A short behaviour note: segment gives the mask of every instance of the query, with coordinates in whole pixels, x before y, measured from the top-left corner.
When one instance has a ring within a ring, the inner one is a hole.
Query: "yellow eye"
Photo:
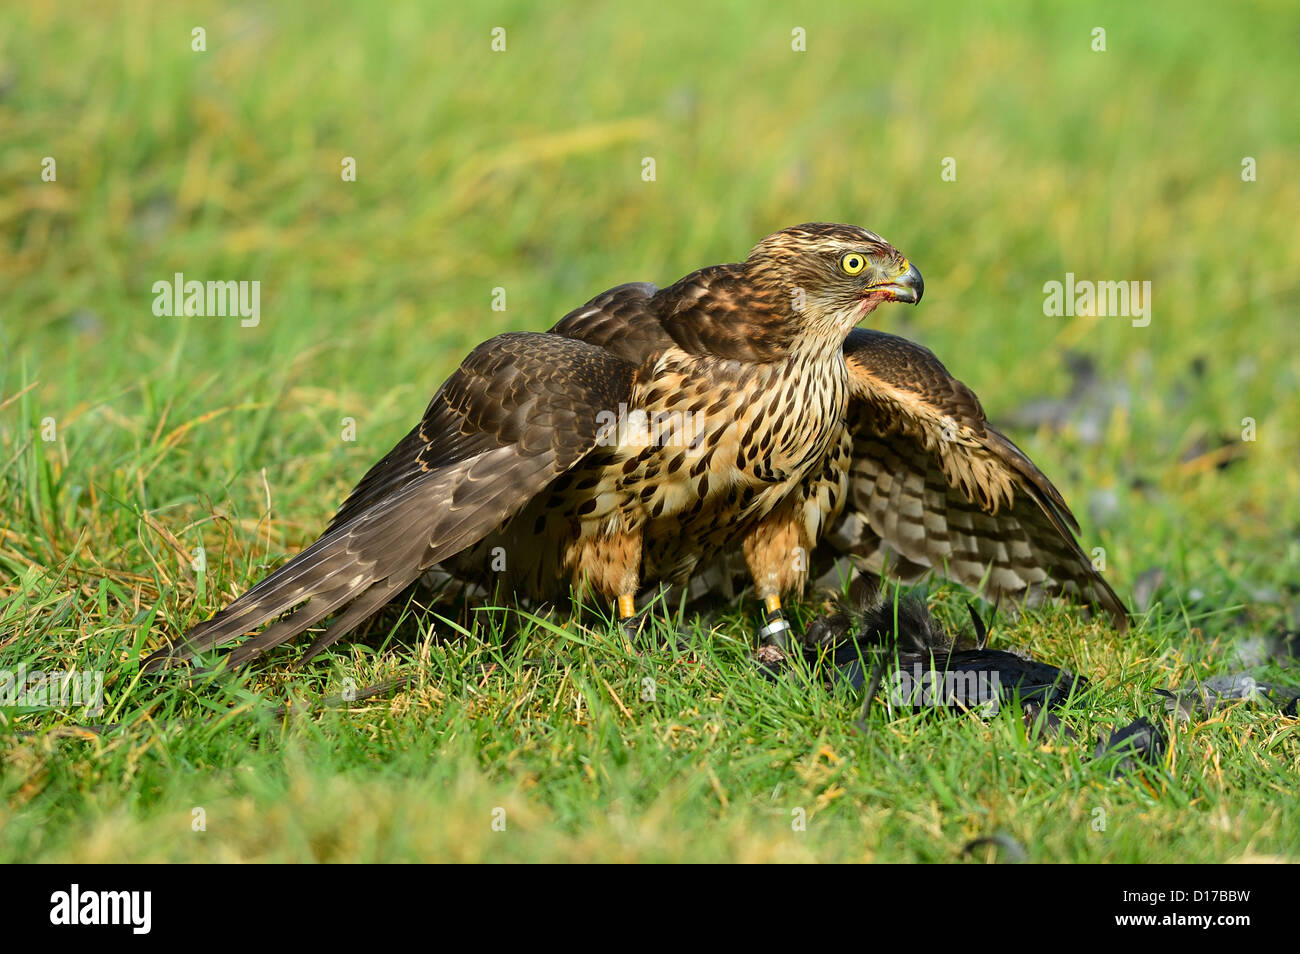
[[[867,262],[865,257],[859,253],[849,252],[842,256],[840,263],[840,267],[845,273],[851,276],[855,276],[861,273],[865,269]]]

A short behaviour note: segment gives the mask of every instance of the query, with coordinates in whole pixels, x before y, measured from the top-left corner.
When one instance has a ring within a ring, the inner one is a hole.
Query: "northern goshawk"
[[[918,269],[881,237],[856,226],[817,223],[784,229],[760,241],[744,262],[705,267],[664,288],[642,283],[615,286],[566,316],[548,332],[500,334],[475,348],[433,397],[420,423],[362,478],[320,538],[207,621],[150,657],[151,667],[228,644],[276,620],[228,654],[231,665],[244,662],[337,614],[308,650],[308,659],[358,625],[433,566],[486,585],[500,596],[550,601],[588,592],[615,605],[620,620],[636,620],[636,595],[654,584],[681,584],[705,563],[739,550],[764,608],[762,637],[780,643],[787,627],[780,598],[803,589],[814,546],[828,536],[874,573],[887,565],[906,576],[934,570],[996,598],[1033,599],[1060,594],[1100,608],[1122,629],[1127,611],[1075,541],[1076,523],[1058,490],[1012,442],[987,423],[978,399],[927,350],[901,337],[853,327],[885,301],[920,302],[924,286]]]

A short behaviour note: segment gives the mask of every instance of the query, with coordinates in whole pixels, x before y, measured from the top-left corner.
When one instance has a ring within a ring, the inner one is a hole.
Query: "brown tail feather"
[[[305,665],[325,649],[332,645],[383,606],[409,583],[393,584],[386,581],[375,585],[351,604],[344,613],[331,623],[327,630],[315,639],[299,662],[299,665]]]
[[[429,567],[473,545],[518,513],[534,496],[593,449],[602,433],[600,410],[628,402],[637,368],[599,347],[559,335],[518,333],[497,336],[475,349],[433,397],[420,424],[366,474],[321,538],[220,612],[144,661],[149,671],[226,644],[297,607],[296,611],[231,654],[231,663],[240,664],[293,637],[351,602],[334,626],[310,651],[315,654],[343,635]]]
[[[356,596],[351,588],[342,588],[311,596],[311,600],[287,618],[279,621],[231,651],[227,658],[228,665],[236,667],[295,637],[323,619]]]

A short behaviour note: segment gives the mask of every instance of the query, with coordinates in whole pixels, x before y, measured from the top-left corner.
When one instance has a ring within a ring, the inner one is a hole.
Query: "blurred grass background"
[[[1292,630],[1300,560],[1299,114],[1294,106],[1300,10],[1288,3],[1132,5],[752,3],[628,5],[249,3],[8,4],[0,12],[0,649],[2,660],[104,666],[123,711],[151,718],[150,689],[133,685],[135,652],[213,611],[317,533],[357,477],[410,427],[431,393],[473,344],[502,330],[541,330],[603,288],[629,280],[667,283],[704,264],[741,259],[764,234],[805,220],[851,221],[880,232],[919,265],[928,289],[919,309],[883,308],[871,321],[930,346],[1062,488],[1124,597],[1147,570],[1165,571],[1151,619],[1129,644],[1066,613],[1014,639],[1088,668],[1123,698],[1139,660],[1166,682],[1244,634]],[[162,772],[148,787],[97,785],[81,743],[10,737],[1,855],[75,857],[94,829],[112,854],[174,805],[164,792],[201,783]],[[1295,729],[1267,737],[1278,761],[1234,784],[1134,809],[1160,837],[1107,848],[1068,832],[1045,842],[1038,860],[1123,857],[1125,851],[1217,860],[1254,841],[1186,828],[1184,814],[1196,801],[1269,835],[1251,850],[1295,852],[1300,823],[1278,824],[1272,788],[1296,777]],[[476,764],[481,786],[504,788],[545,819],[546,846],[502,850],[570,858],[614,853],[608,840],[581,836],[617,795],[565,796],[561,762],[517,786],[490,745],[456,742],[451,701],[429,706],[448,765]],[[888,838],[855,815],[850,843],[809,840],[794,856],[943,858],[946,836],[985,824],[975,791],[940,806],[930,786],[889,796],[925,817]],[[774,834],[741,838],[765,812],[763,772],[728,776],[720,745],[698,753],[725,797],[690,818],[719,835],[636,857],[787,857]],[[188,278],[261,281],[261,323],[154,317],[151,285],[180,271]],[[1151,326],[1113,317],[1045,318],[1042,285],[1072,272],[1080,279],[1152,281]],[[343,857],[266,833],[221,857]],[[770,746],[824,762],[757,687],[750,703],[775,720]],[[659,788],[634,816],[662,849],[678,803]],[[1042,779],[1045,794],[1006,824],[1033,829],[1065,795]],[[195,762],[227,766],[248,753],[236,743],[191,743]],[[604,757],[627,741],[578,720],[570,728]],[[109,744],[125,764],[151,748],[147,734]],[[181,558],[202,543],[210,549],[208,576],[196,579]],[[320,764],[315,783],[379,754]],[[1029,409],[1042,399],[1065,402],[1050,423]],[[54,754],[71,743],[79,756],[50,777]],[[356,157],[357,181],[341,181],[342,157]],[[57,182],[40,180],[44,156],[57,160]],[[1258,181],[1242,182],[1242,158],[1256,159]],[[356,442],[340,440],[343,417],[357,420]],[[491,51],[492,28],[506,28],[506,52]],[[206,53],[191,50],[192,28],[206,29]],[[956,158],[957,181],[941,180],[943,157]],[[506,288],[508,309],[492,311],[492,288]],[[790,49],[793,28],[806,29],[806,53]],[[496,717],[522,700],[502,688]],[[1243,418],[1255,419],[1257,441],[1241,442]],[[39,440],[44,417],[56,422],[57,441]],[[1106,29],[1106,52],[1092,51],[1093,28]],[[656,159],[656,181],[640,178],[645,156]],[[265,770],[290,779],[290,757]],[[841,804],[870,804],[853,786]],[[829,701],[827,720],[850,721]]]

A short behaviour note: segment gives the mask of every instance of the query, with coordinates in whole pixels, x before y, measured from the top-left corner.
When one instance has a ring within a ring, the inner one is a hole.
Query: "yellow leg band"
[[[617,606],[618,614],[620,619],[627,619],[635,616],[635,599],[634,595],[620,595],[617,600]]]
[[[781,609],[781,602],[779,596],[775,595],[770,595],[764,599],[764,606],[768,613],[775,613]]]

